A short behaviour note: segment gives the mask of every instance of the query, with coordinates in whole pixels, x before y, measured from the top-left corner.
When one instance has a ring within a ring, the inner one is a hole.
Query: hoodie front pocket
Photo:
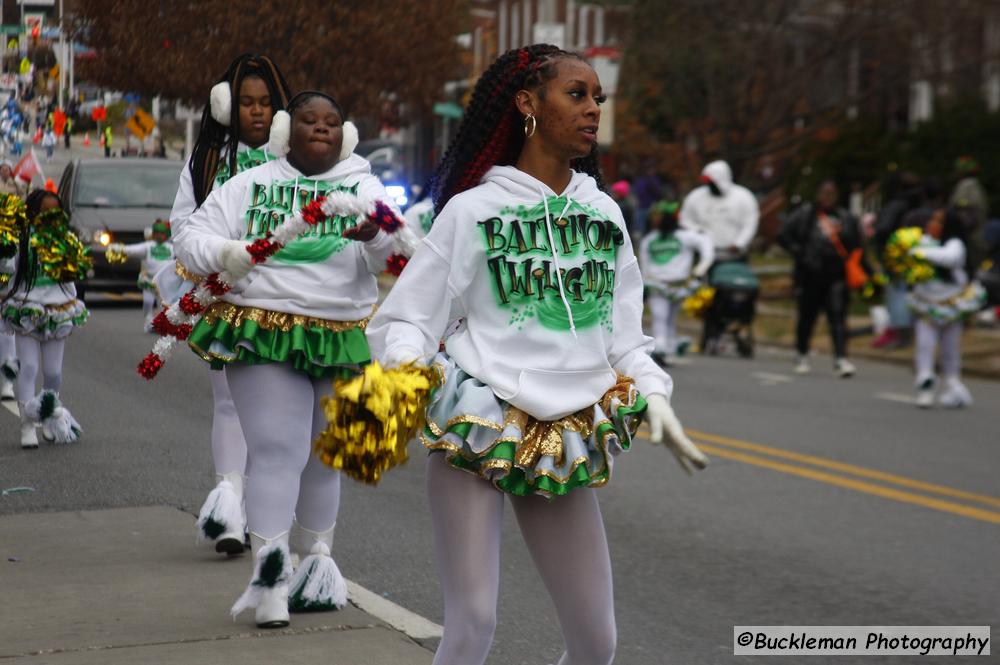
[[[609,366],[600,369],[564,371],[536,369],[523,369],[519,374],[517,390],[510,396],[497,393],[497,396],[539,420],[548,421],[558,419],[596,403],[615,382],[616,372]]]

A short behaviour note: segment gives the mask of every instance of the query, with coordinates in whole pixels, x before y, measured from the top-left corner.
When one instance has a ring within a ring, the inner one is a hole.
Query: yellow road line
[[[876,470],[814,456],[803,454],[732,438],[686,429],[687,434],[694,438],[718,444],[809,464],[862,477],[894,484],[903,487],[983,504],[992,507],[1000,508],[1000,498],[975,493],[912,479]]]
[[[702,442],[699,447],[708,454],[774,470],[901,502],[933,509],[995,524],[1000,524],[1000,513],[903,491],[829,473],[776,461],[707,444]]]

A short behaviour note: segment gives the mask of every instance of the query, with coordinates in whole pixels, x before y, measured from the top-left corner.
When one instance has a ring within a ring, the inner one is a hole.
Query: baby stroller
[[[753,357],[754,349],[753,322],[759,290],[759,281],[746,262],[737,260],[717,263],[709,272],[709,283],[716,291],[711,305],[706,312],[702,343],[703,352],[710,355],[718,355],[724,336],[728,333],[732,334],[738,354],[745,358]]]

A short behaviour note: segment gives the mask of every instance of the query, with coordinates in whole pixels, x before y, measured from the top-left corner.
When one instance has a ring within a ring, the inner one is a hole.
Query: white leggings
[[[336,523],[340,498],[340,473],[322,464],[311,452],[313,439],[327,426],[319,398],[331,393],[332,380],[314,379],[284,363],[256,365],[233,363],[227,369],[229,385],[247,443],[247,482],[245,490],[246,513],[250,532],[267,539],[276,537],[289,530],[294,516],[302,527],[319,533],[328,530]]]
[[[962,329],[962,322],[955,322],[944,325],[937,325],[919,317],[915,324],[915,341],[916,345],[915,362],[915,368],[918,382],[934,375],[934,365],[937,346],[940,345],[940,358],[941,372],[944,377],[959,377],[961,370],[961,358],[960,345]]]
[[[36,396],[36,379],[40,368],[42,372],[44,389],[57,392],[61,389],[62,368],[65,339],[56,339],[41,341],[29,335],[15,334],[16,353],[20,364],[15,390],[17,402],[26,403]]]
[[[155,292],[151,289],[143,289],[142,293],[143,308],[144,320],[151,320],[156,313],[158,308],[158,300]]]
[[[488,656],[495,628],[499,581],[501,527],[505,496],[488,482],[472,474],[449,466],[441,453],[431,453],[428,463],[427,484],[433,524],[438,572],[444,594],[445,623],[443,637],[432,664],[437,665],[482,665]],[[558,665],[608,665],[613,661],[616,644],[611,565],[601,513],[594,490],[581,488],[551,500],[538,496],[510,497],[522,535],[555,606],[563,634],[565,651]]]
[[[16,358],[15,341],[15,337],[13,333],[0,333],[0,363],[11,363]]]
[[[661,295],[651,292],[648,297],[648,303],[651,315],[653,336],[655,341],[655,350],[672,355],[676,350],[677,341],[676,326],[677,317],[681,307],[681,302],[672,302]]]
[[[209,371],[214,407],[211,438],[213,462],[217,476],[232,473],[244,474],[246,468],[247,452],[247,445],[227,379],[227,370],[218,371]]]

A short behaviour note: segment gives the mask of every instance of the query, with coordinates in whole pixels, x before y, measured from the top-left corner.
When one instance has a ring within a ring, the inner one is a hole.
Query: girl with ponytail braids
[[[182,172],[170,219],[173,234],[179,233],[187,220],[206,200],[210,193],[238,173],[278,158],[267,147],[273,115],[288,105],[291,94],[282,74],[268,56],[245,53],[234,60],[211,92],[202,117],[201,126],[188,166]],[[210,372],[214,406],[211,442],[217,484],[202,507],[197,524],[199,540],[214,545],[217,552],[228,556],[244,552],[243,481],[247,454],[246,443],[224,372]],[[179,262],[171,261],[153,277],[165,307],[185,294],[199,278]]]
[[[433,364],[442,380],[426,408],[422,442],[429,451],[428,486],[439,573],[445,597],[445,626],[434,665],[482,665],[487,657],[495,628],[502,514],[508,496],[527,544],[556,608],[566,648],[559,665],[605,665],[613,661],[616,640],[610,558],[595,490],[610,481],[614,457],[628,448],[643,415],[650,420],[653,442],[664,442],[687,471],[708,461],[686,436],[670,406],[672,380],[650,357],[653,341],[642,334],[642,280],[619,207],[603,192],[595,154],[603,93],[596,73],[581,57],[549,45],[535,45],[505,53],[479,78],[463,121],[433,179],[431,189],[438,214],[430,230],[366,331],[374,358],[405,373],[412,365]],[[465,323],[437,350],[453,312],[464,314]]]

